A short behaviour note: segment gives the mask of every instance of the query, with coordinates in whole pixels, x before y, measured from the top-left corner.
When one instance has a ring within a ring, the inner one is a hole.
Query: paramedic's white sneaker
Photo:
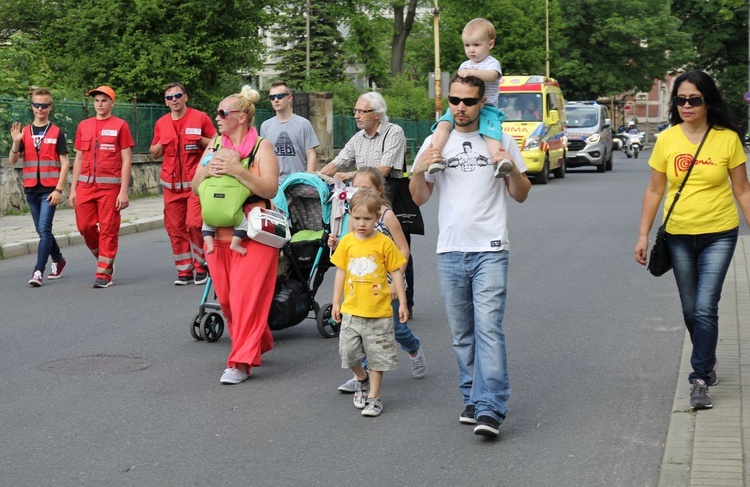
[[[243,370],[235,368],[227,368],[224,372],[221,377],[220,382],[224,384],[238,384],[249,378],[249,374]]]
[[[409,356],[411,361],[411,372],[413,377],[417,379],[421,378],[425,375],[426,369],[426,361],[425,356],[421,347],[420,346],[416,357]]]
[[[439,162],[432,163],[428,168],[428,172],[429,174],[433,174],[437,172],[445,170],[445,165],[443,162],[439,161]]]
[[[337,391],[344,393],[355,393],[357,385],[359,381],[355,376],[339,386]]]
[[[513,168],[513,163],[509,160],[506,159],[499,161],[495,167],[494,178],[502,178],[506,176],[511,172]]]

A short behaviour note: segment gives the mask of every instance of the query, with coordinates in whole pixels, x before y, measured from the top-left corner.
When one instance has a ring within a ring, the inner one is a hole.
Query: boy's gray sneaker
[[[502,178],[509,174],[513,170],[513,165],[511,161],[506,159],[503,159],[496,164],[494,175],[495,178]]]
[[[436,162],[431,164],[428,168],[428,172],[429,174],[433,174],[437,172],[445,170],[445,164],[442,162]]]
[[[382,411],[383,407],[381,401],[377,398],[367,398],[365,406],[361,413],[362,416],[375,417],[379,415]]]
[[[710,397],[708,387],[704,381],[700,379],[695,379],[691,386],[690,393],[690,401],[692,409],[708,409],[713,407],[711,396]]]
[[[411,373],[414,378],[421,378],[425,375],[426,369],[426,361],[425,356],[421,347],[418,350],[416,357],[409,356],[411,361]]]
[[[352,393],[356,392],[356,388],[358,380],[355,376],[339,386],[337,390],[343,393]]]
[[[367,382],[357,381],[356,389],[354,393],[353,403],[356,408],[361,409],[365,407],[369,390],[369,383]]]

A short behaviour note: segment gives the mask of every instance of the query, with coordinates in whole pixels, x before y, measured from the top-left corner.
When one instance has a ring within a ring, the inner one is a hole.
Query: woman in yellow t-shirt
[[[714,80],[703,71],[690,71],[675,79],[668,118],[672,126],[659,136],[649,161],[652,170],[650,180],[644,195],[635,258],[642,266],[647,264],[648,236],[666,188],[665,209],[669,208],[687,172],[704,135],[708,134],[679,200],[675,206],[666,227],[667,242],[682,306],[685,323],[693,345],[691,363],[693,370],[689,376],[692,409],[705,409],[713,406],[708,387],[718,383],[716,372],[716,349],[718,338],[718,305],[723,284],[737,242],[739,219],[733,196],[737,201],[746,221],[750,221],[750,190],[740,132]]]

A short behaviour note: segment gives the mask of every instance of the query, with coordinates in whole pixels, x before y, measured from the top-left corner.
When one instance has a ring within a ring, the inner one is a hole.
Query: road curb
[[[132,220],[121,224],[119,235],[127,235],[149,231],[165,227],[162,216]],[[38,248],[39,242],[38,238],[34,239],[29,239],[14,243],[5,244],[0,249],[0,260],[8,259],[36,253]],[[78,232],[71,234],[54,234],[60,248],[84,244],[84,237]]]
[[[659,487],[684,487],[690,484],[695,434],[696,413],[689,408],[689,384],[685,379],[691,370],[690,359],[692,348],[692,344],[689,338],[689,334],[685,331],[685,335],[676,389],[672,407],[658,484]]]

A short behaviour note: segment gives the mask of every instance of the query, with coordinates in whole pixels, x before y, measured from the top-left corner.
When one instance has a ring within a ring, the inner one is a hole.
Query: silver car
[[[611,125],[611,121],[607,107],[594,101],[572,101],[566,102],[567,122],[566,134],[567,142],[567,151],[566,166],[569,168],[585,166],[595,166],[598,172],[604,172],[612,169],[613,145]]]

